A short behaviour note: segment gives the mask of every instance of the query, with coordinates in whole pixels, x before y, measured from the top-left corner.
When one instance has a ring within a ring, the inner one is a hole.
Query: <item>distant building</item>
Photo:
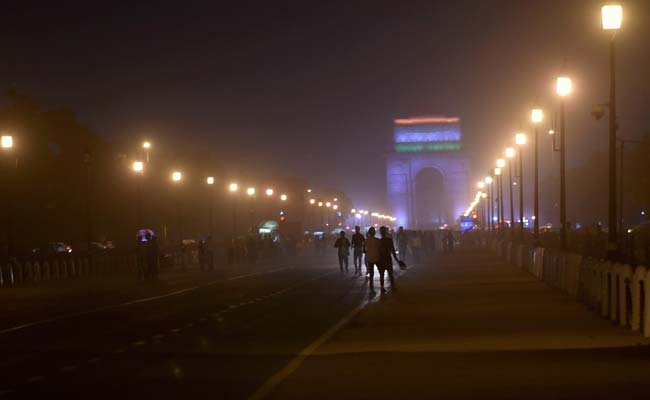
[[[394,121],[393,149],[387,158],[387,185],[388,201],[392,214],[397,217],[397,224],[414,229],[424,229],[435,228],[444,224],[455,225],[471,199],[471,191],[469,181],[469,159],[463,151],[460,119],[456,117],[427,116],[421,117],[401,118]]]

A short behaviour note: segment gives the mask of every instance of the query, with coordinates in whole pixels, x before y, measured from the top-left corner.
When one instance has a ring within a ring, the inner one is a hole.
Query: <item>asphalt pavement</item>
[[[159,283],[143,285],[120,279],[76,282],[68,286],[58,283],[39,288],[16,288],[0,293],[5,310],[0,317],[0,398],[66,397],[71,398],[176,398],[260,399],[471,398],[617,398],[624,394],[650,393],[650,343],[638,334],[611,324],[559,292],[483,251],[467,251],[451,255],[438,255],[399,274],[396,290],[383,295],[369,293],[367,278],[340,273],[333,254],[318,260],[305,260],[209,273],[192,271],[164,276]]]

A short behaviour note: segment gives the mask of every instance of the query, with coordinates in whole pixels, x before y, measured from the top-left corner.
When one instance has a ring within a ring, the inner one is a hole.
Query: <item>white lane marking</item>
[[[206,284],[183,289],[161,295],[146,298],[138,299],[118,304],[100,307],[90,310],[73,313],[31,322],[12,327],[6,328],[0,330],[0,335],[40,325],[91,314],[129,306],[131,305],[153,301],[186,293],[205,287],[228,281],[232,281],[245,278],[273,273],[293,268],[292,266],[288,266],[265,271],[251,273],[225,279],[214,280]]]
[[[30,377],[27,381],[27,383],[33,383],[41,381],[42,381],[46,378],[44,376],[40,376],[40,375],[38,376],[34,376]]]
[[[137,341],[132,343],[132,346],[137,347],[145,345],[147,343],[144,341]]]
[[[181,331],[181,329],[177,328],[173,328],[175,329],[171,329],[170,332],[175,333],[177,333]]]
[[[124,348],[120,348],[116,349],[112,352],[116,354],[123,353],[126,351]]]
[[[163,334],[155,334],[154,336],[153,334],[151,338],[155,340],[160,340],[164,338],[166,336]]]
[[[98,362],[102,360],[102,357],[94,357],[90,359],[87,361],[90,365],[91,364]]]
[[[295,357],[281,370],[272,376],[247,399],[252,400],[260,400],[269,396],[277,387],[281,383],[288,378],[291,374],[297,370],[307,357],[312,354],[342,328],[346,325],[360,312],[369,304],[379,302],[381,298],[380,294],[373,297],[373,298],[363,301],[353,309],[345,316],[309,345],[305,348]],[[405,271],[400,274],[395,276],[396,279],[404,274]]]
[[[366,300],[358,305],[345,316],[318,338],[304,349],[281,370],[272,376],[249,397],[249,400],[258,400],[266,398],[277,386],[299,368],[306,358],[315,352],[321,345],[327,341],[353,318],[372,301]]]

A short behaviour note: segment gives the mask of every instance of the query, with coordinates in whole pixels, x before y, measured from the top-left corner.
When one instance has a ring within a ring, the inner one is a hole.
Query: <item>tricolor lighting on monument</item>
[[[461,140],[460,119],[456,117],[413,117],[394,120],[394,150],[397,152],[425,152],[448,151],[456,151],[461,149]]]

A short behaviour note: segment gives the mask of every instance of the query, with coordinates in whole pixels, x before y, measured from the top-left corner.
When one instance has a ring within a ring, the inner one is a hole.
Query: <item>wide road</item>
[[[54,287],[16,288],[2,295],[4,312],[0,318],[0,394],[3,398],[63,395],[110,398],[154,395],[165,398],[190,397],[209,394],[218,398],[247,398],[271,376],[289,363],[294,356],[314,342],[356,308],[375,297],[368,294],[365,278],[339,273],[338,266],[329,261],[309,262],[305,260],[214,275],[195,271],[165,277],[156,285],[125,283],[118,279],[106,285],[90,283],[94,290],[84,289],[85,281],[56,283]],[[65,291],[66,284],[73,286]]]
[[[339,273],[338,267],[328,260],[288,263],[217,274],[187,273],[166,277],[157,285],[104,284],[90,290],[51,288],[34,293],[28,288],[11,289],[23,295],[0,319],[0,377],[2,398],[68,397],[77,398],[127,398],[312,399],[440,398],[445,399],[587,399],[637,397],[646,398],[650,392],[650,342],[639,334],[610,323],[563,294],[484,251],[472,250],[437,256],[400,274],[397,291],[382,296],[369,294],[366,279]],[[0,298],[7,305],[6,292]]]

